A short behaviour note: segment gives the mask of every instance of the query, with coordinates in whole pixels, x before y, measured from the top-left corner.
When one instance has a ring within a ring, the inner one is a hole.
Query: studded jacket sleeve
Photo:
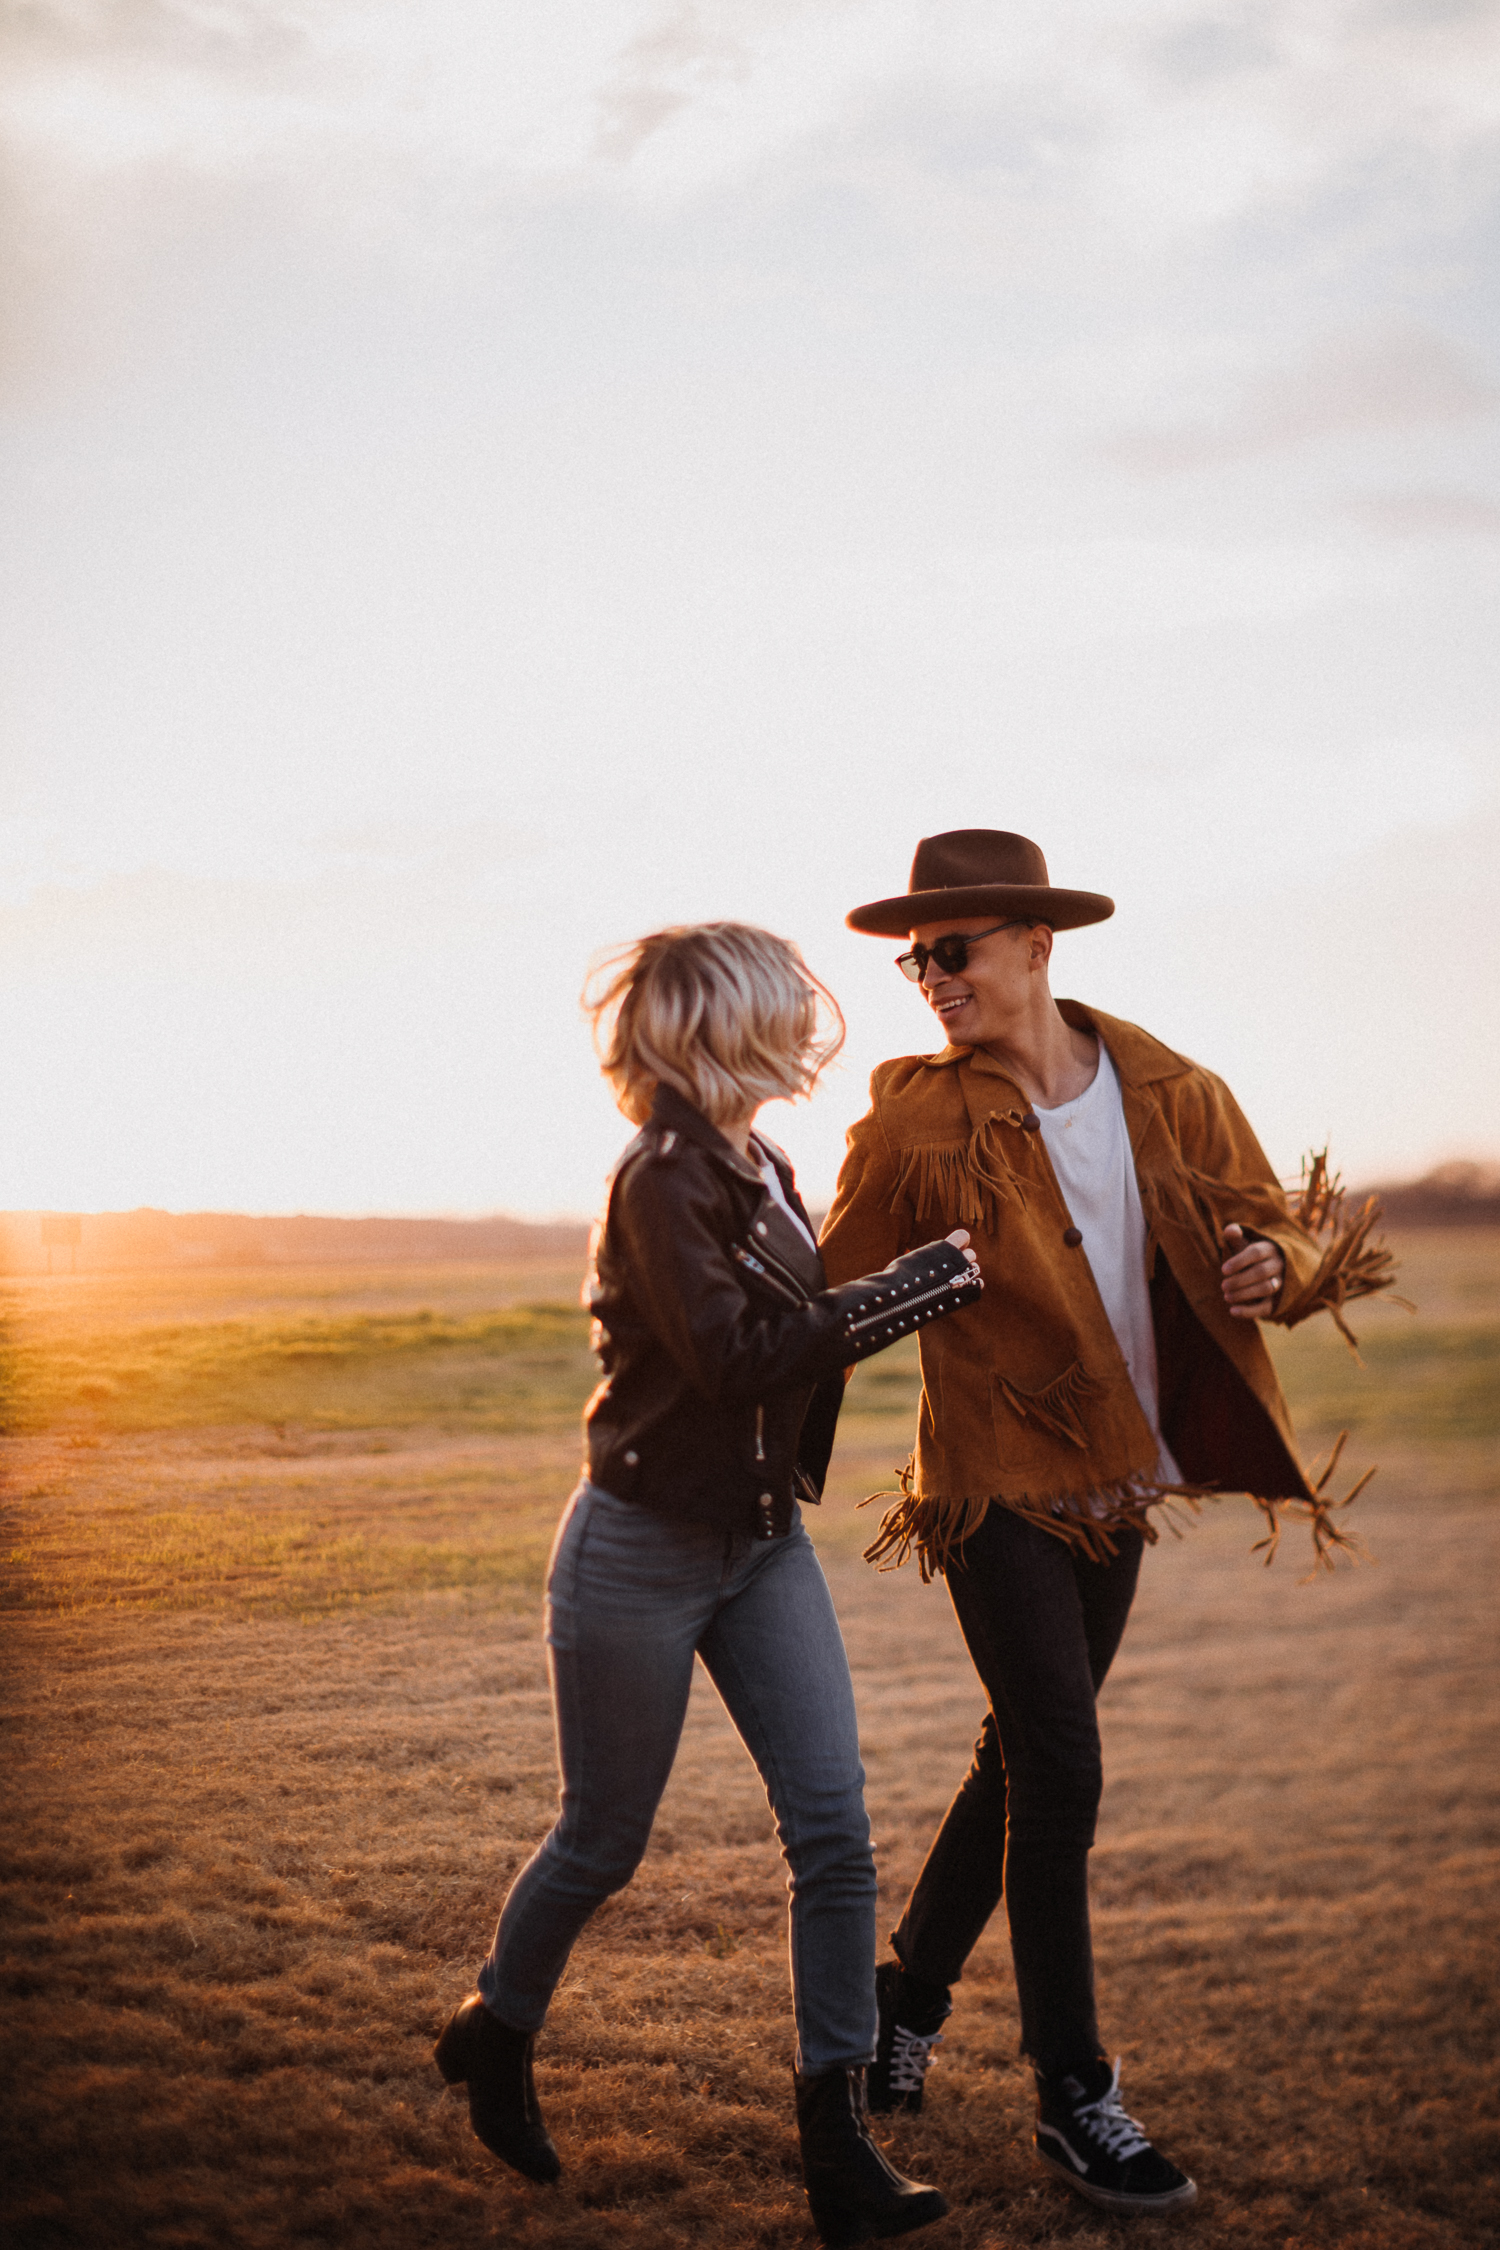
[[[884,1270],[803,1296],[751,1260],[737,1258],[718,1189],[709,1169],[697,1163],[661,1161],[647,1155],[629,1164],[618,1177],[610,1206],[609,1231],[630,1278],[630,1295],[637,1311],[699,1395],[726,1403],[757,1399],[782,1386],[814,1382],[979,1299],[983,1282],[960,1251],[941,1241],[888,1263]]]

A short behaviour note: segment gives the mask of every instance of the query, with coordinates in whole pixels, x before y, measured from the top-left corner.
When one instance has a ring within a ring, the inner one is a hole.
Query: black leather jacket
[[[941,1241],[910,1252],[879,1274],[829,1289],[820,1257],[779,1207],[754,1164],[741,1157],[696,1108],[663,1087],[649,1122],[619,1160],[596,1237],[588,1288],[603,1379],[585,1410],[589,1477],[602,1489],[662,1512],[771,1539],[789,1531],[793,1499],[819,1500],[843,1390],[842,1369],[916,1328],[976,1301],[983,1284],[960,1251]],[[758,1135],[792,1208],[805,1217],[785,1155]]]

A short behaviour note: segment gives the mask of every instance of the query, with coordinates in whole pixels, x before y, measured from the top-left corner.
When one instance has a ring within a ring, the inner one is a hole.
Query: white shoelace
[[[1130,2157],[1150,2150],[1151,2146],[1137,2122],[1124,2112],[1119,2095],[1121,2058],[1116,2057],[1110,2088],[1094,2102],[1077,2104],[1074,2114],[1079,2123],[1111,2158],[1122,2161]]]
[[[923,2037],[898,2024],[894,2029],[889,2081],[892,2092],[903,2095],[922,2092],[925,2075],[934,2060],[933,2051],[943,2038],[942,2032]]]

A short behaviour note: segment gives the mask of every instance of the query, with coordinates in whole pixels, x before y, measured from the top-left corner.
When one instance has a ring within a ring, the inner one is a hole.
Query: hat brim
[[[846,926],[856,931],[887,937],[905,937],[918,924],[991,913],[1043,922],[1055,929],[1072,929],[1106,920],[1115,912],[1114,901],[1105,895],[1034,885],[993,884],[910,893],[860,906],[846,915]]]

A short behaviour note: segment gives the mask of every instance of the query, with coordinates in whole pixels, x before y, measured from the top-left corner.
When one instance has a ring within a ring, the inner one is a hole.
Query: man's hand
[[[1285,1268],[1284,1256],[1271,1242],[1256,1240],[1244,1247],[1243,1229],[1237,1224],[1229,1224],[1224,1231],[1230,1253],[1221,1266],[1223,1294],[1232,1317],[1247,1319],[1266,1317],[1271,1313],[1282,1284]]]

